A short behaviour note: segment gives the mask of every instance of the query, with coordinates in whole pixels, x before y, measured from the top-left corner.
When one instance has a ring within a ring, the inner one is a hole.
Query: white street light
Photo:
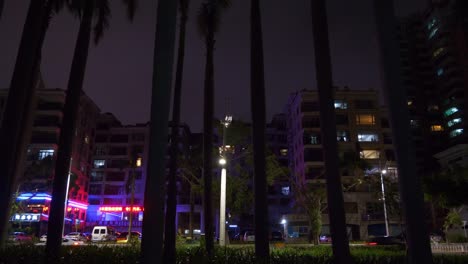
[[[385,188],[383,175],[386,174],[387,171],[385,170],[381,170],[380,175],[381,184],[382,198],[384,210],[384,218],[385,224],[386,236],[389,236],[389,226],[387,213],[387,209],[385,195]]]
[[[286,219],[283,218],[281,221],[281,224],[284,225],[287,223]]]
[[[227,162],[225,158],[220,158],[219,160],[219,164],[222,165],[226,165]]]
[[[221,173],[220,202],[220,206],[219,229],[219,246],[225,246],[226,244],[226,187],[226,168],[225,166],[227,162],[225,157],[226,145],[226,131],[228,127],[232,121],[232,116],[227,115],[222,123],[223,125],[223,145],[222,149],[221,158],[219,159],[219,163],[222,167]]]

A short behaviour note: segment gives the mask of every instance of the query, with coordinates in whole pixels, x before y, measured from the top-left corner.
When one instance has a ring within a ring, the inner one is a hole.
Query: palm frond
[[[133,21],[136,10],[138,6],[138,4],[137,0],[122,0],[126,8],[128,20]]]
[[[82,16],[84,11],[85,1],[83,0],[66,0],[65,3],[66,6],[69,11],[78,18],[81,19]]]
[[[231,5],[231,0],[205,0],[202,4],[199,10],[197,19],[198,21],[198,28],[201,35],[205,36],[209,29],[213,30],[215,33],[218,32],[220,24],[222,11],[227,8]]]
[[[190,0],[179,0],[179,10],[181,14],[187,16],[189,5]]]
[[[94,28],[94,40],[95,44],[97,44],[103,36],[104,32],[109,28],[109,20],[111,16],[111,13],[108,0],[96,0],[95,3],[96,13],[97,19]]]

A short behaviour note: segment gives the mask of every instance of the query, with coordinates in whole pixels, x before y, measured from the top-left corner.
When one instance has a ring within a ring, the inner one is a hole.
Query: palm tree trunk
[[[254,169],[254,202],[255,246],[255,252],[256,258],[259,263],[269,263],[269,237],[268,233],[269,229],[267,195],[266,165],[265,156],[265,129],[266,123],[264,69],[263,44],[260,7],[260,0],[251,0],[251,30],[250,35],[251,39],[251,98],[252,126]]]
[[[194,197],[193,188],[194,187],[190,186],[190,196],[189,198],[190,202],[189,221],[189,235],[193,241],[194,238],[193,235],[193,224],[194,206]]]
[[[0,175],[3,175],[0,180],[0,207],[5,209],[0,211],[0,248],[3,248],[6,239],[9,220],[9,215],[11,203],[11,198],[14,188],[15,177],[17,170],[18,161],[21,157],[21,147],[26,146],[25,137],[27,114],[21,114],[24,110],[27,113],[31,106],[33,93],[35,88],[33,84],[34,73],[39,64],[39,56],[45,36],[44,18],[46,15],[45,0],[33,0],[30,4],[21,40],[20,45],[6,104],[1,123],[0,138],[0,145],[2,150],[0,153]]]
[[[423,193],[421,179],[417,176],[415,164],[415,158],[411,140],[408,121],[409,116],[406,99],[406,95],[403,85],[400,66],[398,44],[396,38],[396,22],[394,12],[393,1],[386,1],[374,0],[375,13],[377,28],[377,32],[380,45],[380,52],[381,56],[383,84],[385,96],[389,109],[390,120],[397,161],[399,177],[399,184],[406,225],[408,256],[409,263],[426,263],[430,264],[433,262],[431,252],[429,236],[425,228]]]
[[[1,18],[3,13],[4,3],[5,1],[4,0],[0,0],[0,20]]]
[[[87,0],[81,21],[77,39],[68,83],[67,94],[64,109],[64,113],[59,140],[59,144],[56,163],[55,164],[55,174],[53,182],[52,198],[48,226],[48,234],[46,246],[46,259],[53,263],[58,262],[58,255],[62,241],[62,234],[64,214],[64,207],[68,190],[67,187],[67,180],[69,176],[69,172],[76,124],[86,67],[90,42],[91,31],[94,6],[94,0]]]
[[[317,84],[319,99],[320,119],[323,138],[323,150],[327,183],[327,196],[328,200],[330,229],[332,238],[332,246],[335,263],[340,264],[345,264],[353,263],[350,253],[348,240],[346,232],[346,222],[344,208],[344,201],[341,180],[338,169],[338,163],[335,115],[334,106],[334,101],[330,52],[328,33],[328,29],[325,0],[311,0],[312,16],[312,22],[314,42],[316,72]]]
[[[214,127],[213,123],[214,115],[214,64],[213,60],[214,54],[214,28],[215,22],[212,12],[208,20],[208,30],[205,41],[206,49],[206,54],[204,98],[204,118],[203,141],[203,169],[204,191],[204,211],[205,237],[205,245],[208,256],[212,257],[213,253],[214,233],[213,223],[212,192],[213,162],[213,131]]]
[[[153,75],[151,113],[150,142],[150,147],[149,160],[147,163],[147,172],[144,202],[145,212],[143,223],[143,232],[141,256],[141,263],[146,264],[162,261],[163,251],[164,216],[165,188],[165,180],[166,170],[165,166],[168,130],[168,122],[172,82],[172,73],[176,30],[177,10],[178,1],[170,0],[159,0],[157,10],[154,57],[153,62]]]
[[[187,13],[188,1],[181,1],[180,9],[181,17],[181,22],[179,36],[179,40],[175,81],[173,102],[171,139],[170,160],[170,166],[168,182],[168,191],[165,224],[165,235],[163,259],[165,263],[176,263],[176,257],[176,209],[177,189],[176,182],[178,161],[179,129],[180,118],[181,96],[185,50],[185,44],[186,26],[188,18]]]
[[[132,164],[133,165],[131,177],[131,184],[130,189],[131,187],[130,202],[130,210],[128,226],[128,231],[127,242],[130,242],[131,236],[132,227],[133,221],[133,216],[134,214],[133,209],[134,205],[135,189],[135,175],[136,163],[136,159],[133,159]]]

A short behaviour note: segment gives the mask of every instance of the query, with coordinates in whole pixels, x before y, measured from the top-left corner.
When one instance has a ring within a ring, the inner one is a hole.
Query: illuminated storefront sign
[[[101,206],[103,207],[99,207],[99,211],[104,212],[140,212],[144,211],[143,207],[139,206],[132,206],[134,207],[126,206]]]
[[[40,220],[40,214],[26,213],[22,213],[24,214],[17,214],[13,215],[12,220],[12,221],[19,222],[39,222]]]

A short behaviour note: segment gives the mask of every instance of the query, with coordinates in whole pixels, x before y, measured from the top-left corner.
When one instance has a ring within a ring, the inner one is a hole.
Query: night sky
[[[120,0],[110,0],[112,4],[112,16],[110,28],[99,45],[91,47],[83,90],[97,103],[103,112],[112,112],[125,124],[141,123],[149,120],[156,1],[140,0],[134,23],[128,22]],[[309,0],[262,0],[262,6],[265,58],[265,70],[268,119],[274,114],[283,111],[289,94],[299,89],[315,89],[315,75]],[[379,89],[380,83],[372,0],[328,0],[328,14],[335,85],[342,86],[346,85],[353,89]],[[229,111],[237,118],[250,120],[249,65],[249,0],[232,0],[233,6],[224,14],[216,45],[215,60],[215,81],[216,91],[215,114],[220,117],[226,112],[226,101],[230,102]],[[192,0],[190,7],[182,104],[182,120],[190,125],[193,131],[201,131],[203,116],[204,46],[196,27],[195,19],[201,0]],[[66,88],[79,22],[65,10],[53,20],[44,45],[42,67],[43,77],[48,88]],[[25,0],[6,1],[3,16],[0,22],[0,87],[8,89],[29,1]],[[426,0],[395,0],[397,15],[401,16],[424,9]]]

